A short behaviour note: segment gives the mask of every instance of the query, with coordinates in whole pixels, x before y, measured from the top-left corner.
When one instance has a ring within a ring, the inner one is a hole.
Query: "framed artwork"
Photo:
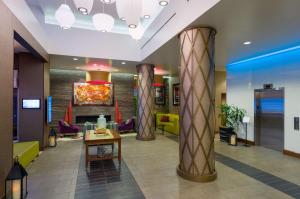
[[[79,83],[74,83],[73,98],[73,104],[79,106],[108,106],[113,106],[114,104],[114,88],[112,83],[101,83],[97,84],[93,83],[81,83],[77,82]]]
[[[180,102],[180,85],[178,82],[177,84],[173,84],[173,105],[175,106],[179,106]]]
[[[165,105],[165,87],[163,86],[157,86],[153,89],[155,89],[155,104],[158,105]]]

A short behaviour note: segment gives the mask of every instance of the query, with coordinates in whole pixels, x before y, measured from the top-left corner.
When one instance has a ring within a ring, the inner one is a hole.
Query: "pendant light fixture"
[[[93,6],[94,0],[74,0],[75,5],[80,13],[83,15],[88,15],[91,11]]]
[[[141,18],[142,17],[146,19],[148,19],[154,16],[154,15],[157,11],[159,6],[155,0],[143,0],[143,6]]]
[[[100,0],[101,2],[107,4],[111,4],[115,3],[116,0]]]
[[[169,4],[170,0],[158,0],[160,6],[167,6]]]
[[[142,37],[144,33],[144,29],[142,25],[141,24],[140,22],[137,27],[137,28],[134,29],[130,28],[129,27],[129,32],[132,38],[136,40],[140,40]]]
[[[125,16],[125,11],[126,7],[125,3],[127,3],[123,0],[116,0],[116,5],[117,13],[119,17],[122,21],[126,21]]]
[[[143,1],[141,0],[117,0],[116,3],[117,11],[120,18],[121,19],[125,19],[127,24],[129,28],[136,28],[138,25],[140,18],[142,14],[143,5]]]
[[[93,23],[96,29],[102,32],[110,32],[112,29],[114,25],[114,19],[113,17],[109,15],[104,13],[104,2],[102,5],[102,9],[103,13],[99,13],[94,15],[93,18]]]
[[[74,23],[75,21],[75,17],[72,11],[68,5],[66,4],[61,4],[57,11],[56,10],[55,17],[59,24],[63,29],[70,29]]]

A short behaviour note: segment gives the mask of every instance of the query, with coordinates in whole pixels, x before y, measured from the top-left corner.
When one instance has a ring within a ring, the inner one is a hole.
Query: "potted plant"
[[[228,142],[230,136],[236,132],[237,132],[240,124],[241,124],[242,120],[246,113],[246,110],[244,109],[239,108],[233,105],[223,104],[220,106],[220,110],[221,112],[219,116],[221,119],[220,135],[220,137],[221,141],[225,141]]]

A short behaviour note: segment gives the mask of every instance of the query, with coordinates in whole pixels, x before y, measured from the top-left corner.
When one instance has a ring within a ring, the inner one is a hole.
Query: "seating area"
[[[179,115],[175,114],[159,113],[156,114],[156,120],[155,118],[156,124],[156,128],[157,128],[164,131],[177,135],[179,135]]]
[[[21,165],[26,168],[39,154],[39,142],[37,141],[33,141],[29,142],[24,142],[14,143],[13,146],[13,154],[14,160],[17,156]]]

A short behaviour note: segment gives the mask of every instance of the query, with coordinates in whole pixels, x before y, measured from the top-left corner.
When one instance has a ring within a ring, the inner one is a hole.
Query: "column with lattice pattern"
[[[153,140],[155,139],[153,123],[153,112],[152,112],[154,108],[154,94],[152,86],[154,78],[154,65],[148,64],[141,64],[137,66],[138,78],[138,109],[137,130],[137,134],[136,138],[139,140]]]
[[[180,80],[181,84],[180,91],[180,145],[179,150],[180,158],[180,162],[177,169],[177,173],[182,177],[189,180],[203,182],[207,182],[216,179],[217,175],[215,168],[214,135],[214,102],[215,98],[214,94],[215,89],[214,80],[214,44],[216,31],[211,28],[192,28],[183,31],[180,35],[180,40],[181,44],[180,51],[181,68],[180,69]]]

